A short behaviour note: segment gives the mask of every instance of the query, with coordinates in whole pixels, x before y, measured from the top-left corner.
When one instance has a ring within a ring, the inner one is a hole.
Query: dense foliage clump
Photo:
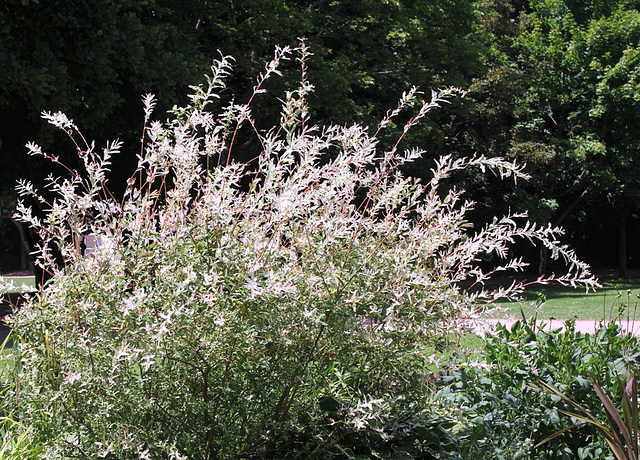
[[[541,388],[549,385],[565,396],[578,402],[583,409],[604,425],[608,426],[605,409],[595,390],[590,375],[594,376],[608,395],[618,395],[638,368],[639,349],[638,338],[622,332],[620,326],[612,322],[600,325],[593,335],[577,332],[574,321],[566,321],[563,329],[550,330],[543,328],[533,320],[517,321],[510,329],[500,325],[495,333],[486,336],[482,352],[476,357],[457,357],[450,373],[440,381],[439,400],[444,413],[451,416],[451,424],[457,427],[456,451],[463,454],[462,458],[484,458],[509,459],[521,458],[544,459],[611,459],[611,451],[594,426],[575,418],[570,418],[567,413],[580,413],[576,408],[556,395],[549,396]]]
[[[362,454],[372,456],[377,445],[393,449],[403,421],[428,411],[427,375],[435,343],[461,329],[497,299],[516,296],[525,288],[521,282],[499,289],[484,289],[484,283],[497,271],[522,269],[526,263],[508,258],[508,245],[519,237],[537,241],[566,261],[570,271],[556,281],[593,287],[596,283],[586,266],[556,240],[560,229],[529,224],[523,214],[506,215],[479,229],[471,228],[465,213],[474,207],[457,188],[441,189],[441,182],[453,172],[474,167],[506,177],[526,178],[520,166],[495,158],[440,158],[427,184],[403,175],[399,167],[419,157],[421,150],[400,150],[401,136],[391,150],[380,149],[377,136],[399,113],[415,106],[421,95],[412,88],[372,135],[364,126],[315,126],[309,121],[306,96],[313,89],[306,77],[307,50],[304,43],[295,52],[303,70],[300,87],[283,95],[281,124],[265,132],[255,128],[250,102],[264,92],[263,85],[293,53],[280,48],[258,79],[249,104],[219,104],[232,63],[226,56],[215,62],[206,85],[194,87],[190,106],[175,109],[168,123],[149,122],[155,99],[144,97],[147,121],[138,166],[121,199],[114,199],[107,187],[110,159],[121,147],[116,141],[99,153],[81,135],[75,124],[62,113],[44,114],[49,121],[70,135],[85,171],[70,169],[68,176],[48,180],[49,201],[26,182],[19,189],[44,203],[45,218],[35,217],[26,205],[18,205],[18,214],[40,235],[39,262],[56,276],[12,318],[15,343],[3,406],[28,427],[49,458],[322,458]],[[248,163],[231,162],[237,132],[253,130],[261,148]],[[456,90],[444,90],[421,103],[406,124],[405,133],[435,107],[452,97]],[[490,256],[499,263],[488,271],[479,261]],[[30,143],[31,153],[58,160]]]

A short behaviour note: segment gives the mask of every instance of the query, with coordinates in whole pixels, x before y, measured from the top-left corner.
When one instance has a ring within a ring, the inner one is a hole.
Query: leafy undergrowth
[[[615,324],[604,324],[596,334],[583,334],[575,331],[570,320],[567,324],[567,331],[536,331],[532,322],[519,321],[510,329],[500,326],[495,335],[487,336],[481,355],[472,360],[467,354],[451,360],[450,373],[439,381],[438,405],[450,422],[455,421],[455,431],[460,458],[525,459],[604,459],[611,455],[606,443],[593,426],[587,425],[566,432],[538,448],[533,446],[574,422],[560,412],[574,409],[559,397],[554,398],[536,389],[541,381],[569,395],[595,416],[606,419],[605,411],[588,375],[596,375],[605,393],[619,394],[619,382],[627,382],[637,369],[640,349],[637,337],[622,335]]]

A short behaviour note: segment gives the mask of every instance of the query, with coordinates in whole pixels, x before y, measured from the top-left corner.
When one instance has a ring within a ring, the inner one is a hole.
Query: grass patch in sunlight
[[[493,317],[521,317],[521,309],[527,318],[536,315],[540,318],[609,320],[618,318],[625,319],[640,319],[640,311],[636,311],[640,301],[640,279],[613,279],[602,281],[603,287],[596,292],[587,293],[583,290],[560,286],[542,286],[537,289],[532,289],[523,295],[523,300],[519,302],[503,302],[499,304],[508,311],[487,315]]]
[[[5,281],[10,282],[16,286],[16,290],[12,292],[21,292],[23,289],[23,284],[29,288],[35,289],[35,277],[32,275],[29,276],[4,276]]]

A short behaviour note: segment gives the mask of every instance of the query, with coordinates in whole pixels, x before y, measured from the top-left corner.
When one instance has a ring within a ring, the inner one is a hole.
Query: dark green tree
[[[0,77],[0,154],[11,166],[4,176],[23,176],[34,169],[31,161],[23,161],[25,141],[35,139],[44,144],[54,136],[38,117],[42,110],[62,110],[79,123],[82,129],[98,140],[121,138],[130,154],[137,151],[141,121],[140,94],[155,92],[160,100],[180,102],[188,85],[199,82],[211,59],[221,52],[236,57],[235,81],[229,83],[239,103],[244,101],[276,45],[296,45],[298,37],[305,37],[313,55],[309,65],[309,77],[315,87],[311,102],[316,121],[377,123],[405,91],[415,84],[428,93],[433,88],[454,85],[466,87],[470,78],[478,72],[478,43],[471,38],[475,10],[471,0],[453,0],[430,2],[369,0],[308,1],[276,0],[247,1],[181,0],[118,1],[92,0],[87,2],[8,0],[0,6],[0,58],[4,72]],[[290,74],[272,84],[273,91],[298,80],[296,64],[292,62]],[[257,108],[277,121],[279,107],[258,103]]]
[[[125,0],[121,1],[97,0],[78,1],[70,0],[7,0],[0,3],[0,164],[0,214],[6,222],[10,218],[15,202],[14,187],[18,178],[30,180],[40,188],[49,173],[60,174],[37,158],[28,156],[25,143],[36,140],[46,151],[59,156],[74,167],[80,167],[71,161],[76,152],[69,152],[64,134],[55,133],[41,118],[41,111],[64,111],[92,139],[96,139],[96,149],[102,149],[108,140],[119,139],[125,141],[122,153],[114,159],[114,189],[118,190],[134,170],[140,148],[143,116],[141,95],[150,92],[157,93],[161,100],[178,102],[184,98],[189,84],[197,80],[207,67],[209,59],[199,51],[191,16],[180,13],[194,8],[199,2],[180,1],[176,2]],[[12,243],[22,255],[20,265],[26,267],[24,255],[29,252],[27,241],[29,234],[18,222],[13,221],[21,236],[22,244]],[[158,107],[160,114],[170,107]]]
[[[212,55],[219,49],[236,58],[234,80],[229,87],[250,91],[256,76],[273,53],[274,45],[295,45],[298,37],[304,37],[313,55],[309,61],[309,78],[315,89],[309,97],[313,122],[351,123],[357,121],[374,128],[388,110],[395,107],[401,94],[416,85],[429,96],[430,90],[448,86],[468,87],[471,77],[479,72],[479,44],[473,38],[474,4],[468,0],[423,2],[417,1],[350,0],[316,1],[266,0],[237,2],[203,1],[203,12],[198,24],[199,39],[205,54]],[[297,83],[299,67],[293,62],[282,79],[269,82],[268,89],[274,92]],[[259,104],[260,119],[271,123],[278,118],[279,107]],[[424,146],[443,134],[433,135],[434,125],[414,134]],[[237,93],[236,97],[242,100],[247,94]]]
[[[527,3],[490,0],[483,3],[485,18],[494,18],[479,23],[484,37],[496,43],[485,56],[489,72],[473,84],[473,97],[478,103],[473,110],[467,142],[481,152],[517,158],[528,163],[535,179],[527,188],[517,192],[539,218],[559,224],[581,210],[588,217],[589,211],[608,206],[618,209],[619,268],[622,275],[626,274],[625,217],[638,207],[640,195],[636,184],[638,157],[638,124],[639,120],[637,82],[639,32],[637,4],[630,2],[575,2],[563,0],[533,1]]]
[[[70,0],[41,1],[6,0],[0,6],[0,156],[3,165],[0,180],[4,188],[12,188],[17,177],[26,177],[37,181],[46,174],[38,160],[26,157],[25,142],[35,140],[59,154],[54,133],[41,121],[40,114],[43,110],[64,112],[99,142],[117,138],[125,140],[124,164],[130,164],[139,148],[142,114],[141,94],[155,92],[164,100],[177,101],[184,97],[185,90],[206,68],[208,59],[199,51],[194,31],[187,18],[177,12],[197,3],[125,0],[116,2],[105,0],[74,1]]]
[[[63,134],[52,131],[39,117],[43,110],[65,112],[100,149],[108,140],[119,139],[124,142],[121,154],[115,160],[114,190],[118,191],[134,168],[140,146],[143,117],[141,95],[152,92],[163,102],[183,106],[190,85],[200,83],[212,60],[221,53],[235,57],[234,79],[228,82],[228,98],[240,103],[248,102],[256,77],[273,54],[274,46],[295,46],[303,36],[313,55],[308,63],[308,76],[315,88],[309,99],[313,122],[361,123],[375,128],[388,110],[394,108],[401,94],[416,85],[430,97],[430,90],[452,85],[464,87],[479,70],[479,43],[473,35],[474,7],[472,0],[441,0],[429,2],[402,0],[321,0],[304,2],[291,0],[124,0],[115,2],[108,0],[7,0],[0,4],[0,129],[0,196],[11,197],[16,178],[27,178],[39,185],[51,170],[37,159],[27,157],[25,142],[36,141],[47,151],[72,163]],[[449,127],[439,128],[440,119],[412,131],[410,143],[434,147],[434,155],[442,152]],[[260,130],[268,129],[279,121],[280,105],[272,99],[258,97],[252,105],[256,120],[261,120]],[[240,131],[233,158],[242,161],[255,157],[260,146],[250,128]],[[283,67],[283,78],[270,80],[264,89],[279,93],[285,88],[294,90],[299,78],[299,64],[292,62]],[[415,175],[432,166],[431,161],[414,166]],[[390,140],[403,128],[401,117],[399,125],[388,130]],[[155,115],[161,119],[170,106],[156,108]]]

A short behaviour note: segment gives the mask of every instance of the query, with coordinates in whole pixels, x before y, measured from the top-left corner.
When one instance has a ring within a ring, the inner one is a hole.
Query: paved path
[[[488,327],[493,328],[497,323],[501,323],[509,328],[518,320],[515,319],[485,319],[480,323],[473,325],[471,329],[475,332],[486,332]],[[575,328],[577,332],[593,334],[601,326],[601,322],[594,320],[575,320]],[[537,321],[538,329],[546,330],[565,329],[564,319],[544,319]],[[625,320],[616,322],[621,328],[624,333],[629,332],[636,336],[640,336],[640,320],[634,321],[627,321]]]

